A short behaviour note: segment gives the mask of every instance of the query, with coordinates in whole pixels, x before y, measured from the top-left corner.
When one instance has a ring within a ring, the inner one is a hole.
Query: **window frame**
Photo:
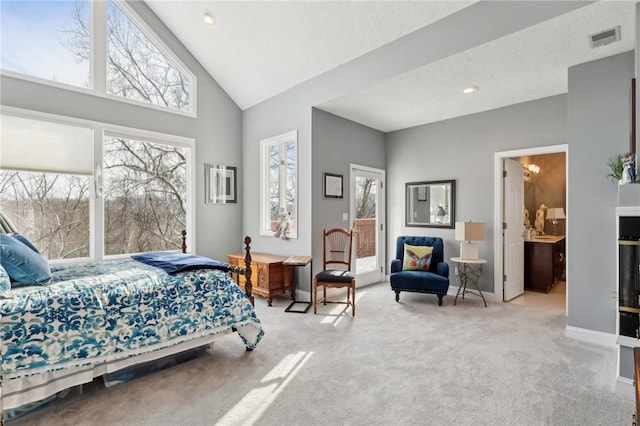
[[[265,236],[273,236],[274,232],[269,225],[271,221],[270,216],[271,209],[268,184],[269,184],[269,161],[268,148],[275,145],[280,146],[281,157],[281,161],[279,173],[279,195],[280,205],[286,205],[287,186],[281,184],[287,182],[287,171],[286,164],[282,165],[282,159],[286,160],[286,148],[287,143],[293,141],[295,151],[294,155],[295,165],[295,217],[296,225],[293,232],[288,233],[287,237],[293,239],[297,239],[299,226],[298,192],[298,163],[298,131],[294,130],[282,134],[265,139],[260,141],[260,235]]]
[[[195,192],[196,182],[195,159],[195,139],[181,136],[133,128],[101,122],[76,118],[0,105],[0,114],[7,114],[40,120],[59,122],[65,124],[93,128],[93,160],[94,168],[90,178],[90,194],[89,217],[90,237],[89,258],[50,259],[50,263],[71,263],[80,261],[113,259],[129,257],[134,253],[104,256],[104,196],[98,193],[97,188],[103,165],[103,146],[105,133],[111,136],[119,136],[162,144],[167,144],[184,147],[186,151],[186,227],[186,242],[189,252],[196,252],[196,199]]]
[[[114,2],[126,16],[135,23],[140,31],[154,43],[159,50],[171,60],[176,67],[190,79],[189,110],[185,111],[144,102],[107,93],[106,88],[107,69],[108,65],[107,56],[107,31],[108,23],[107,2],[89,1],[91,30],[90,37],[91,41],[90,74],[90,84],[87,88],[8,70],[0,67],[0,74],[5,76],[66,90],[94,96],[101,98],[120,102],[193,118],[197,118],[197,77],[178,57],[167,45],[135,11],[129,4],[122,0],[108,0]]]

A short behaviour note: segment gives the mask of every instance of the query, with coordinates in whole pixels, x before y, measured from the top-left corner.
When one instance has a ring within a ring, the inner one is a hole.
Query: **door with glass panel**
[[[354,233],[354,260],[357,286],[379,282],[384,279],[384,265],[385,241],[384,237],[385,209],[385,170],[378,169],[352,164],[350,175],[350,215],[352,222],[352,229]]]

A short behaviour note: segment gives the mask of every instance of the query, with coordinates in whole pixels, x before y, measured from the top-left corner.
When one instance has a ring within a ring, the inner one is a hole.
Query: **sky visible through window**
[[[0,67],[9,70],[32,76],[83,87],[90,87],[90,66],[89,61],[78,62],[78,58],[62,44],[68,35],[67,31],[77,26],[75,22],[75,13],[76,3],[83,4],[83,22],[89,23],[89,1],[13,1],[1,0],[0,5],[0,46],[1,50]]]

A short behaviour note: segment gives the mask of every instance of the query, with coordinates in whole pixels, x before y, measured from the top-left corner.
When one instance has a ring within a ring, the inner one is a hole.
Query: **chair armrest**
[[[449,276],[449,264],[445,262],[441,262],[436,265],[436,273],[444,277],[448,278]]]
[[[393,259],[391,263],[391,268],[390,273],[398,272],[402,270],[402,265],[400,260],[398,259]]]

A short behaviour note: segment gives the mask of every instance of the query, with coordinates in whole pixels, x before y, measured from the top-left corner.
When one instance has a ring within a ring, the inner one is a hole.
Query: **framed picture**
[[[449,228],[453,229],[455,226],[455,180],[443,180],[439,181],[410,182],[405,184],[406,189],[405,208],[405,225],[408,227],[426,227]]]
[[[330,198],[343,199],[343,175],[336,174],[330,173],[324,173],[324,180],[323,178],[324,186],[324,198]]]
[[[237,167],[205,163],[205,203],[212,204],[237,203],[237,180],[236,182]]]

